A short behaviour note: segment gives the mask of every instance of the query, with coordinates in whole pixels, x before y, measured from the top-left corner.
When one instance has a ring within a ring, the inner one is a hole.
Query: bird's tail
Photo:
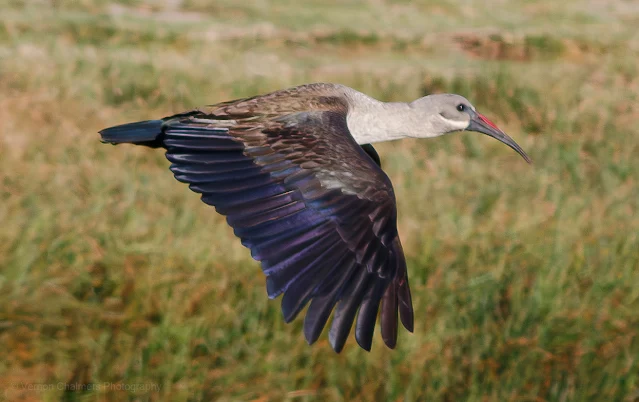
[[[148,120],[115,126],[101,130],[99,133],[101,136],[101,141],[105,143],[117,144],[124,143],[130,143],[138,145],[142,145],[154,148],[162,147],[162,130],[163,120]]]

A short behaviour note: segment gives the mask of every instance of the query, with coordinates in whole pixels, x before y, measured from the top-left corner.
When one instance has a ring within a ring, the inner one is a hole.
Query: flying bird
[[[291,322],[308,303],[302,330],[309,345],[317,340],[334,310],[328,337],[332,348],[340,353],[354,324],[356,342],[365,350],[371,350],[374,329],[379,314],[382,339],[390,349],[396,346],[399,321],[408,331],[413,332],[414,315],[405,259],[398,234],[395,192],[371,143],[407,138],[430,138],[457,131],[469,130],[488,135],[511,147],[530,163],[530,159],[518,144],[484,116],[463,96],[452,94],[433,94],[405,104],[381,102],[351,88],[339,84],[314,83],[262,95],[215,104],[160,119],[119,125],[100,131],[102,142],[114,144],[127,143],[165,149],[174,176],[221,213],[264,271],[269,299],[282,295],[281,308],[285,322]]]

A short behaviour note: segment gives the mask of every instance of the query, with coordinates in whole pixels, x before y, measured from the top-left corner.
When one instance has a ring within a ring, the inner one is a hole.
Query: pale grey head
[[[424,135],[419,136],[431,137],[464,130],[478,132],[494,138],[514,149],[530,164],[531,160],[519,145],[487,118],[476,111],[475,107],[465,97],[455,94],[435,94],[420,98],[408,104],[417,114],[421,115],[421,120],[425,122]]]

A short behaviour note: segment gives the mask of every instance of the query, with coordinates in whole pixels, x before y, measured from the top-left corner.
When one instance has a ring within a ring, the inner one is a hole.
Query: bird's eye
[[[466,108],[464,104],[460,104],[458,105],[457,106],[457,110],[461,112],[465,111]]]

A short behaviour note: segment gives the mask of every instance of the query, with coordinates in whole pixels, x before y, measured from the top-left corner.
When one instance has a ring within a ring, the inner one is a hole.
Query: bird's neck
[[[405,138],[427,138],[440,135],[419,112],[408,103],[389,103],[376,100],[358,92],[348,94],[350,106],[351,106],[347,117],[347,124],[352,135],[358,144],[363,144],[395,140]]]

